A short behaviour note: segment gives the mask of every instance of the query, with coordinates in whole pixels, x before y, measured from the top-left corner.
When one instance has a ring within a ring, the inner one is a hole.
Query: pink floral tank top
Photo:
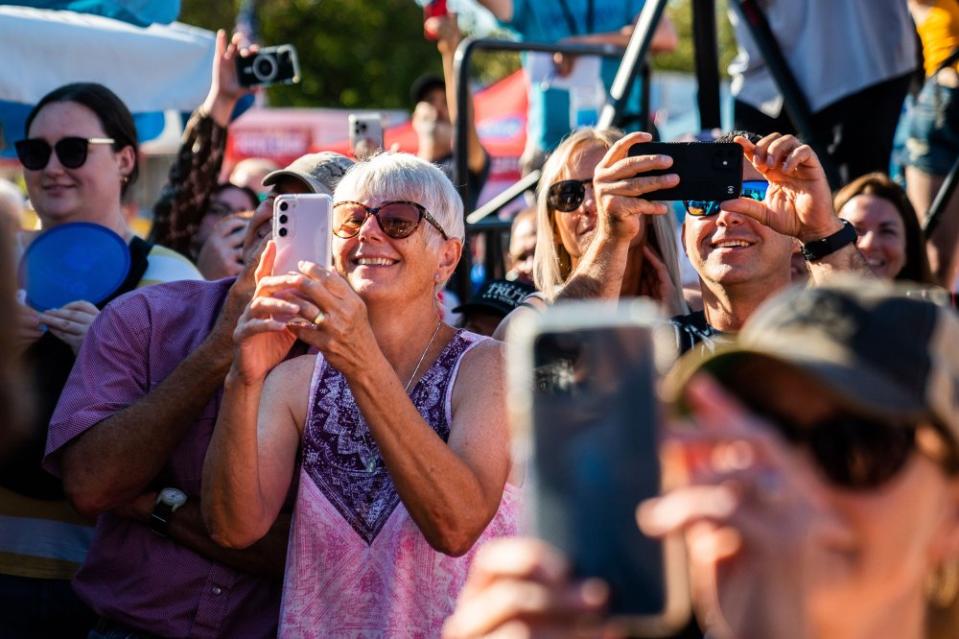
[[[279,635],[283,638],[334,638],[439,637],[443,621],[452,611],[476,550],[486,539],[517,533],[518,489],[507,483],[498,512],[472,550],[462,557],[451,557],[433,550],[405,509],[344,376],[318,356],[311,384],[311,401],[304,430],[301,469],[285,573]],[[428,425],[446,442],[450,434],[452,389],[462,357],[484,337],[459,330],[410,393],[412,401]]]

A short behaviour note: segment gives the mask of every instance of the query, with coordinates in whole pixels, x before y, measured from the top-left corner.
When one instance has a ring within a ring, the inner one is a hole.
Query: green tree
[[[260,42],[264,44],[292,43],[297,48],[302,78],[300,85],[271,87],[268,91],[270,105],[281,106],[354,108],[410,108],[408,93],[411,83],[423,72],[441,72],[440,58],[434,43],[423,39],[422,10],[411,0],[261,0],[257,6]],[[182,4],[181,21],[206,28],[232,27],[239,3],[235,0],[188,0]]]
[[[672,0],[666,10],[677,32],[679,40],[677,48],[674,52],[656,56],[653,66],[655,70],[667,70],[694,73],[694,47],[692,31],[692,11],[691,0]],[[727,17],[727,0],[717,0],[716,5],[717,14],[716,18],[719,55],[719,67],[723,77],[727,75],[726,69],[736,52],[736,44],[733,29]]]

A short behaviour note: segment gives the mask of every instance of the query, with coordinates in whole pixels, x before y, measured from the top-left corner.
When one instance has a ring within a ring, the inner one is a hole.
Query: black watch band
[[[849,221],[845,220],[841,220],[843,226],[840,230],[826,237],[803,244],[801,252],[805,260],[810,262],[819,260],[835,252],[849,244],[855,243],[857,236],[855,229]]]

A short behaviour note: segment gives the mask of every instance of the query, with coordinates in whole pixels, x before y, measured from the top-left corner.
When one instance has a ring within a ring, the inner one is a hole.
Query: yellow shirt
[[[940,65],[959,45],[959,0],[932,0],[922,3],[920,11],[926,13],[921,21],[917,20],[917,28],[922,44],[926,77],[934,74]],[[959,72],[959,61],[952,66]],[[914,16],[919,12],[914,11]]]

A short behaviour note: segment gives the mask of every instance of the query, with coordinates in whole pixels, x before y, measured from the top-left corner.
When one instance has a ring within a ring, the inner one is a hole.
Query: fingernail
[[[609,587],[603,580],[593,578],[587,580],[580,585],[579,592],[580,599],[584,605],[591,607],[599,607],[605,604],[609,596]]]

